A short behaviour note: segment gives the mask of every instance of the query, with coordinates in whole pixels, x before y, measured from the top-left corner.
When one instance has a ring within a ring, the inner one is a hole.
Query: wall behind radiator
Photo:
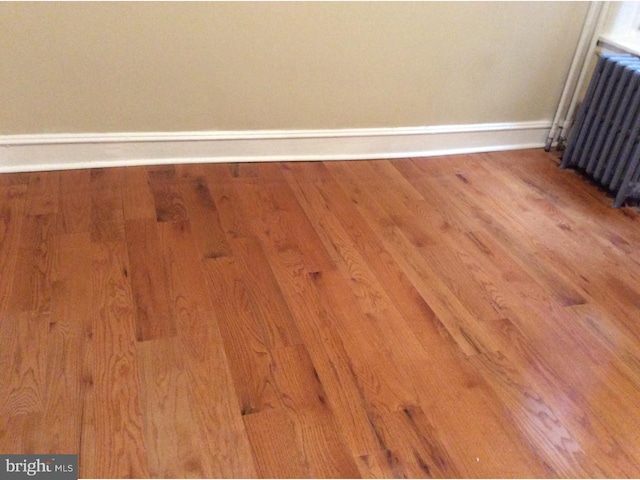
[[[547,120],[552,119],[587,10],[587,3],[537,2],[402,3],[398,2],[316,3],[97,3],[0,3],[0,135],[53,133],[198,131],[205,130],[320,129],[416,126]]]

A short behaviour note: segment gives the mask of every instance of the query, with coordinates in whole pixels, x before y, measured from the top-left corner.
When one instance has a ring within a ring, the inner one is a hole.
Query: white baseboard
[[[418,157],[543,147],[551,125],[548,121],[423,127],[322,130],[291,130],[129,133],[13,135],[0,136],[0,173],[31,171],[183,163],[342,160]]]

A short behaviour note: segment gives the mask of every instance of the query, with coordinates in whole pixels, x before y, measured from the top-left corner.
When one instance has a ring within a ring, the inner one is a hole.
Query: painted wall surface
[[[354,128],[416,126],[545,120],[552,119],[588,7],[583,2],[452,2],[204,3],[86,3],[0,3],[0,135],[51,133]]]

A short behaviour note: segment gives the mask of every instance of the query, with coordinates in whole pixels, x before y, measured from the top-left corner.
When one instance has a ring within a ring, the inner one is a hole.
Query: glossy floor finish
[[[553,154],[533,150],[461,156],[383,161],[190,165],[104,169],[0,175],[0,453],[79,453],[80,477],[640,477],[640,216],[631,208],[613,210],[610,198],[571,171],[560,170]]]

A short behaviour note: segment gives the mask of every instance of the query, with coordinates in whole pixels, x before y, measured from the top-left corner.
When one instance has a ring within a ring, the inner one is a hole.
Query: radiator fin
[[[625,54],[603,54],[599,58],[585,96],[569,136],[567,146],[562,159],[561,168],[571,167],[581,172],[615,194],[614,208],[622,206],[627,199],[638,195],[640,187],[640,59],[634,56]]]

